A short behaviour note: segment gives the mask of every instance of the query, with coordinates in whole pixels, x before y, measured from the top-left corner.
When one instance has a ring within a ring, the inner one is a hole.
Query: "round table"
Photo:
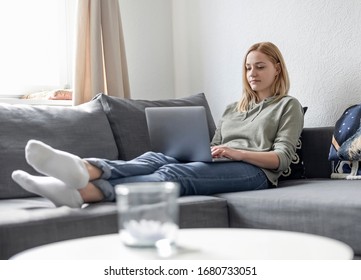
[[[335,259],[344,260],[353,258],[353,251],[349,246],[339,241],[315,235],[285,231],[253,229],[210,228],[206,229],[179,229],[176,248],[164,246],[161,251],[154,248],[133,248],[123,245],[118,234],[112,234],[81,238],[53,243],[24,251],[12,257],[12,259],[21,260],[29,259],[34,260],[70,260],[75,259],[84,260],[99,259],[97,260],[132,259],[174,259],[178,260],[187,259],[209,260],[213,259],[226,260],[237,259],[260,260],[331,260]]]

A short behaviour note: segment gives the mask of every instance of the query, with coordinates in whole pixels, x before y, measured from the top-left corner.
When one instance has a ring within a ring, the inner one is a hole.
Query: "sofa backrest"
[[[303,159],[305,167],[305,178],[330,178],[331,172],[331,163],[328,159],[332,136],[334,128],[332,127],[316,127],[314,128],[304,128],[302,134],[302,143],[303,141],[302,149]]]
[[[31,174],[38,175],[38,173],[26,163],[24,151],[25,146],[28,140],[33,139],[42,141],[56,148],[67,151],[82,157],[97,157],[111,159],[117,159],[118,152],[110,126],[101,104],[99,100],[94,100],[85,104],[73,107],[51,106],[14,105],[4,104],[0,104],[0,199],[25,197],[34,195],[25,191],[12,180],[11,175],[13,170],[20,169],[28,172]]]
[[[197,106],[203,106],[206,110],[209,131],[210,141],[213,136],[216,128],[208,103],[204,94],[202,93],[197,94],[182,98],[158,100],[145,100],[123,99],[100,94],[95,98],[100,101],[107,116],[112,129],[119,153],[119,159],[130,160],[133,158],[151,150],[151,148],[145,114],[145,108],[148,107]]]

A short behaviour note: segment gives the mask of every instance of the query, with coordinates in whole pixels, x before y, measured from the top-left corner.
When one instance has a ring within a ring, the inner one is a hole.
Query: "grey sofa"
[[[14,183],[11,178],[11,172],[16,169],[22,169],[36,175],[34,170],[26,164],[24,156],[24,146],[29,139],[38,139],[60,149],[69,151],[82,157],[96,157],[112,159],[130,159],[150,149],[144,113],[144,108],[150,106],[204,106],[207,110],[210,138],[214,132],[215,125],[204,94],[198,94],[186,98],[154,101],[144,100],[124,100],[100,94],[93,100],[85,104],[73,107],[10,105],[0,103],[0,259],[6,259],[23,250],[52,242],[76,238],[117,232],[117,215],[115,202],[104,202],[86,205],[81,209],[73,209],[66,207],[55,208],[51,202],[27,192]],[[360,223],[361,199],[361,185],[359,181],[337,180],[330,180],[331,167],[327,158],[333,127],[305,128],[302,134],[302,148],[298,152],[303,159],[302,172],[281,181],[278,188],[259,191],[219,194],[212,196],[191,196],[179,198],[181,228],[212,227],[229,227],[274,229],[305,232],[330,237],[345,242],[353,248],[356,259],[361,255],[361,227]]]

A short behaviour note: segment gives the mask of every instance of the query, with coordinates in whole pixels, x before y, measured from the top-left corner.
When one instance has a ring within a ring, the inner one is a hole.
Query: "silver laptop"
[[[159,152],[185,162],[192,161],[210,162],[215,161],[211,156],[210,143],[210,138],[205,108],[201,106],[189,106],[187,107],[149,107],[145,109],[146,116],[152,151]]]

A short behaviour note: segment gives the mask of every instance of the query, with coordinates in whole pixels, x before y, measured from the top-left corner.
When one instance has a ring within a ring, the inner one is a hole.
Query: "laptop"
[[[188,106],[186,107],[146,107],[145,112],[152,151],[159,152],[172,157],[180,161],[187,162],[197,161],[204,162],[212,162],[226,159],[213,159],[211,154],[210,143],[210,138],[205,108],[201,106]]]

